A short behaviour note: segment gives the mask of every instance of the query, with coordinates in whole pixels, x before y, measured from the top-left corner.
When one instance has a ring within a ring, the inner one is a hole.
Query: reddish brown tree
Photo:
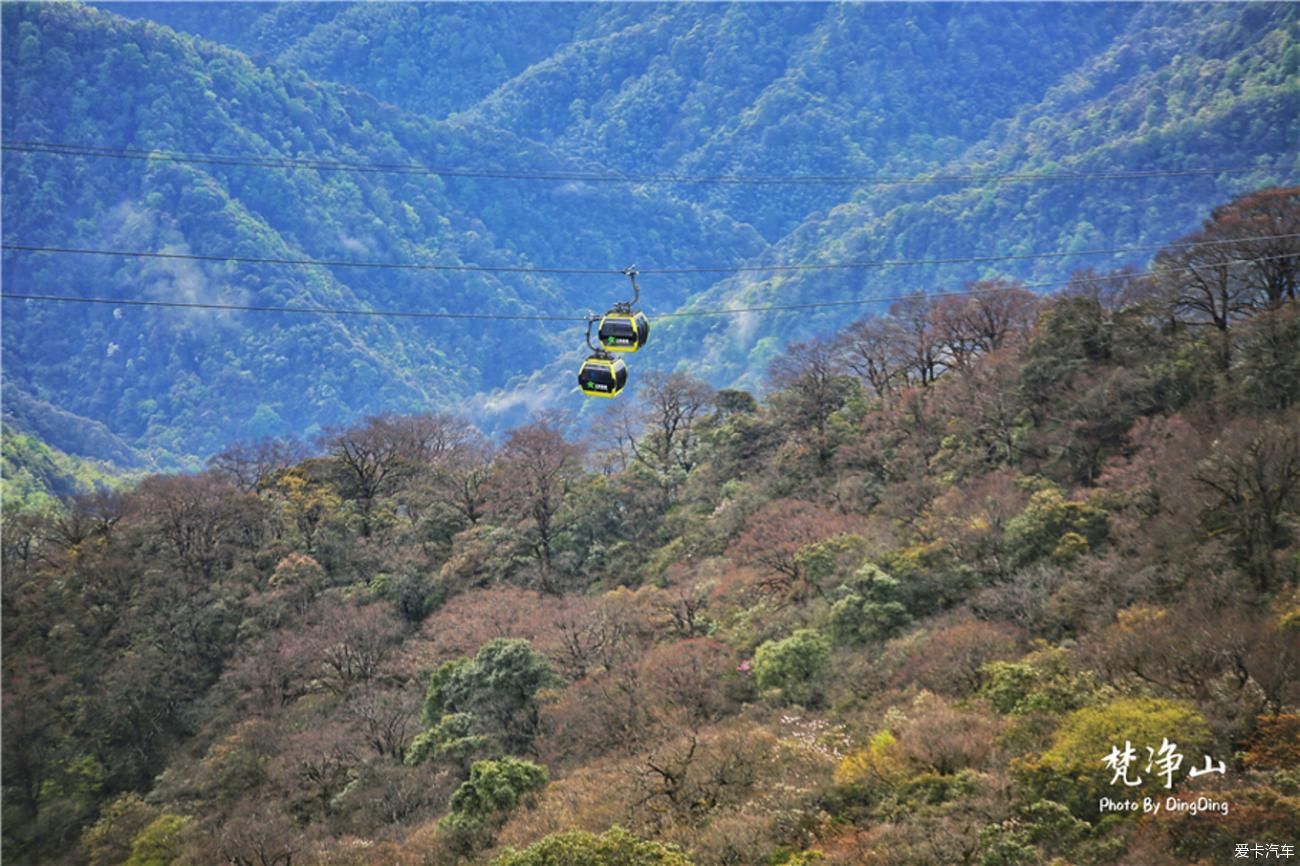
[[[1300,656],[1300,643],[1253,610],[1224,608],[1212,601],[1197,599],[1169,609],[1140,604],[1117,612],[1116,621],[1085,644],[1085,654],[1113,683],[1159,689],[1163,693],[1192,698],[1213,710],[1216,724],[1240,731],[1253,723],[1256,714],[1279,711],[1295,692],[1294,678],[1282,671],[1294,669]]]
[[[363,742],[377,754],[400,764],[412,739],[419,730],[421,703],[418,688],[383,688],[373,685],[356,690],[349,697],[343,709],[343,715]]]
[[[409,416],[387,414],[369,418],[361,426],[327,432],[322,441],[343,471],[348,481],[347,493],[357,502],[362,521],[362,535],[369,537],[373,528],[372,516],[377,499],[392,493],[404,482],[421,472],[463,440],[470,425],[462,419],[446,414],[429,414]]]
[[[539,747],[548,760],[574,764],[587,763],[593,756],[612,752],[626,754],[633,753],[653,739],[650,708],[651,693],[641,684],[637,667],[629,664],[614,670],[605,670],[571,684],[563,692],[544,704],[542,710],[543,726],[547,733]]]
[[[1038,297],[1018,284],[1010,281],[993,280],[968,283],[966,289],[972,294],[962,302],[958,316],[959,328],[962,336],[977,353],[986,354],[1027,340],[1037,316],[1039,305]]]
[[[371,683],[378,677],[385,661],[392,655],[402,635],[399,621],[388,604],[382,602],[360,605],[345,603],[326,598],[308,616],[315,621],[307,637],[315,648],[323,671],[322,684],[334,693],[344,693],[353,687]]]
[[[216,821],[193,835],[186,861],[196,863],[211,862],[214,855],[232,866],[292,866],[296,858],[310,843],[311,833],[283,811],[279,798],[260,802],[253,799],[242,800],[230,815]]]
[[[1211,501],[1202,512],[1202,522],[1209,531],[1230,538],[1239,561],[1254,577],[1260,592],[1270,592],[1282,578],[1277,554],[1294,540],[1293,524],[1300,511],[1300,431],[1295,424],[1300,413],[1293,412],[1279,421],[1261,423],[1251,418],[1235,422],[1214,445],[1211,456],[1199,466],[1194,475],[1196,482],[1211,495]]]
[[[652,607],[661,614],[667,626],[677,638],[692,638],[704,636],[710,628],[710,620],[707,613],[709,605],[709,592],[704,584],[683,580],[664,589],[653,588],[649,590]]]
[[[1030,495],[1018,482],[1018,475],[1008,468],[974,477],[950,488],[932,502],[919,523],[919,529],[926,540],[942,544],[949,549],[957,560],[978,569],[983,573],[1005,577],[1010,570],[1011,561],[1005,550],[1004,535],[1007,523],[1023,511]]]
[[[937,389],[933,397],[934,408],[939,415],[950,420],[942,457],[946,466],[962,475],[985,471],[992,467],[1015,464],[1029,453],[1023,434],[1024,409],[1018,387],[1022,366],[1022,358],[1017,347],[1008,346],[980,356],[979,360],[964,369],[964,375],[947,382],[945,388]]]
[[[839,354],[845,367],[870,387],[877,397],[883,401],[890,398],[906,375],[894,324],[888,318],[876,316],[865,318],[853,323],[841,332],[837,340]]]
[[[1260,265],[1268,263],[1246,261],[1246,252],[1212,219],[1200,230],[1183,238],[1158,254],[1155,261],[1154,278],[1163,291],[1165,302],[1174,321],[1189,327],[1208,326],[1218,331],[1219,368],[1226,373],[1231,368],[1232,344],[1229,334],[1232,324],[1259,309],[1266,301],[1259,292],[1261,280],[1268,286],[1269,280],[1261,278]],[[1286,291],[1275,284],[1271,290]]]
[[[277,630],[254,644],[228,665],[222,679],[223,687],[244,711],[265,716],[274,715],[307,693],[310,683],[319,670],[319,655],[309,641],[301,635],[285,630]]]
[[[143,480],[135,490],[132,501],[143,525],[161,540],[171,561],[191,580],[199,579],[209,584],[218,565],[229,553],[241,515],[237,507],[238,490],[212,472],[191,476],[151,476]]]
[[[1013,657],[1019,648],[1016,633],[1008,626],[971,620],[938,628],[915,646],[906,661],[895,674],[894,683],[899,686],[915,683],[938,693],[954,697],[969,697],[981,684],[981,669],[986,662]]]
[[[658,619],[649,592],[620,588],[602,596],[593,603],[584,603],[579,600],[561,606],[555,619],[560,645],[553,655],[561,672],[572,679],[579,679],[595,671],[618,669],[633,662],[658,635]]]
[[[624,415],[627,445],[634,460],[651,470],[663,485],[666,497],[669,501],[681,480],[693,468],[698,440],[695,424],[713,404],[714,390],[707,383],[686,373],[663,373],[653,371],[639,378],[639,409],[635,413],[634,425],[628,415]]]
[[[1271,769],[1283,770],[1300,766],[1300,715],[1291,713],[1259,717],[1256,721],[1256,728],[1248,743],[1243,762],[1247,767],[1266,770]]]
[[[939,697],[931,695],[912,710],[906,722],[897,731],[901,755],[915,764],[942,775],[949,775],[966,768],[986,770],[997,751],[997,739],[1000,732],[997,720],[977,710],[955,706]]]
[[[1149,274],[1126,265],[1118,270],[1099,272],[1091,267],[1071,272],[1070,282],[1058,293],[1062,296],[1083,298],[1093,301],[1106,311],[1112,313],[1137,305],[1149,305],[1159,306],[1160,290]]]
[[[463,656],[472,656],[482,645],[495,638],[517,638],[527,640],[547,656],[554,656],[561,646],[556,626],[557,617],[573,606],[588,603],[582,599],[565,599],[561,601],[534,591],[514,587],[494,586],[470,590],[454,596],[427,619],[422,627],[423,640],[427,642],[427,656],[436,661]]]
[[[430,477],[430,489],[436,498],[450,508],[469,526],[477,525],[486,513],[488,500],[488,485],[495,449],[476,431],[470,431],[463,439],[452,446],[437,463]]]
[[[108,491],[98,491],[93,493],[78,495],[63,502],[62,507],[51,514],[45,539],[69,552],[91,538],[106,542],[111,540],[114,528],[126,517],[129,506],[127,499],[119,493]]]
[[[293,440],[267,437],[256,441],[237,443],[209,459],[207,465],[214,472],[245,492],[255,492],[260,490],[263,484],[278,472],[295,464],[307,456],[302,444]]]
[[[1277,308],[1287,301],[1295,301],[1300,283],[1300,187],[1260,189],[1214,209],[1203,230],[1207,239],[1225,241],[1223,248],[1236,259],[1249,260],[1245,267],[1247,284],[1266,307]]]
[[[725,681],[734,675],[737,659],[735,651],[725,644],[706,638],[694,638],[657,646],[647,654],[641,664],[641,680],[656,698],[662,714],[669,717],[683,716],[688,725],[698,726],[715,721],[732,711],[735,705],[725,693]]]
[[[804,565],[796,555],[803,547],[847,531],[851,522],[843,515],[810,502],[790,499],[778,499],[767,503],[749,518],[742,533],[728,548],[727,555],[739,563],[757,567],[761,574],[758,587],[761,592],[783,602],[798,602],[823,589],[810,583]]]
[[[512,429],[500,452],[491,486],[490,506],[501,515],[516,520],[527,535],[532,553],[538,567],[538,584],[544,593],[558,592],[553,565],[553,555],[557,539],[565,528],[564,515],[565,497],[581,472],[580,448],[565,438],[558,428],[546,421]]]
[[[832,415],[844,404],[848,391],[845,384],[853,381],[846,375],[836,343],[828,338],[790,345],[784,354],[773,361],[769,369],[769,380],[777,392],[772,395],[769,402],[775,408],[779,424],[805,439],[816,456],[818,469],[824,474],[833,452],[827,429]]]
[[[952,359],[944,340],[944,335],[936,325],[935,300],[921,293],[916,293],[892,305],[889,311],[901,360],[906,370],[908,383],[930,386],[951,365]]]

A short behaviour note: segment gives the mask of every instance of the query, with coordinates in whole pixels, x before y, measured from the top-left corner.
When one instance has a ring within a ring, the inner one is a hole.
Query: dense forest
[[[654,367],[694,370],[716,388],[762,391],[768,366],[785,345],[835,331],[902,294],[985,279],[1013,278],[1046,292],[1081,268],[1147,267],[1157,247],[1193,229],[1210,207],[1253,189],[1300,182],[1300,14],[1294,4],[155,4],[3,3],[3,211],[6,245],[332,261],[331,267],[4,251],[2,277],[9,292],[298,307],[315,306],[479,314],[580,316],[623,296],[622,277],[347,267],[348,263],[537,268],[721,268],[724,272],[647,275],[645,302],[651,316],[721,307],[857,299],[868,303],[754,317],[685,316],[657,319]],[[465,409],[494,438],[542,409],[574,412],[572,368],[581,358],[581,324],[229,314],[12,301],[3,304],[5,426],[59,453],[128,469],[194,469],[239,437],[306,436],[384,412]],[[747,176],[846,175],[863,181],[793,185],[554,182],[324,170],[285,158],[497,171]],[[134,160],[13,149],[33,140],[157,152],[160,158]],[[771,265],[921,259],[938,263],[862,270],[764,271]],[[1026,181],[887,185],[871,179],[935,175],[1028,177]],[[272,165],[234,165],[161,159],[174,151],[257,157]],[[1143,169],[1203,172],[1180,176],[1107,177]],[[952,257],[1047,255],[961,264]]]
[[[1300,832],[1300,4],[1280,3],[9,3],[0,4],[1,212],[0,471],[0,857],[15,866],[1205,866],[1293,856]],[[584,316],[625,298],[634,262],[654,333],[618,400],[585,400],[574,388]]]
[[[222,449],[199,474],[147,476],[128,488],[69,497],[41,511],[6,506],[3,537],[4,858],[7,863],[308,865],[349,864],[908,866],[1164,866],[1236,863],[1239,844],[1282,850],[1300,837],[1300,188],[1266,188],[1223,203],[1145,268],[1078,272],[1070,286],[1045,298],[1012,281],[976,283],[964,295],[913,295],[825,337],[787,346],[768,367],[763,398],[682,372],[645,373],[637,400],[619,400],[579,439],[560,416],[543,414],[493,440],[451,413],[380,414],[303,439],[261,438]],[[1103,807],[1145,796],[1162,806],[1152,815]]]

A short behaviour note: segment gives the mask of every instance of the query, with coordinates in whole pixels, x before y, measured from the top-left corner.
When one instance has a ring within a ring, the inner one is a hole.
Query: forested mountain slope
[[[51,448],[36,437],[18,432],[13,426],[6,424],[0,443],[0,499],[11,513],[46,510],[57,505],[59,500],[119,485],[120,479],[92,462],[80,459]]]
[[[790,347],[772,364],[764,400],[684,374],[645,376],[645,398],[581,441],[566,436],[556,417],[516,426],[494,444],[456,414],[382,415],[336,429],[308,451],[288,440],[246,441],[215,456],[207,473],[147,476],[130,490],[73,497],[42,512],[5,513],[0,552],[3,653],[3,854],[6,865],[283,864],[298,866],[751,866],[1049,866],[1232,866],[1243,839],[1280,850],[1300,833],[1300,593],[1300,188],[1261,190],[1206,213],[1206,236],[1252,249],[1240,230],[1291,220],[1277,259],[1223,268],[1219,253],[1172,248],[1109,292],[1084,285],[1046,299],[1016,288],[972,297],[914,298],[821,342]],[[1216,278],[1232,309],[1218,318],[1198,292]],[[1160,812],[1107,808],[1102,800],[1160,802]],[[1205,265],[1198,278],[1170,267],[1189,256]]]
[[[596,5],[559,3],[476,3],[454,4],[306,2],[263,4],[212,2],[200,6],[170,3],[110,3],[102,8],[121,15],[148,19],[240,49],[258,60],[304,71],[315,79],[349,85],[414,113],[439,118],[469,107],[497,87],[573,39],[585,25],[610,13]]]
[[[1115,44],[1051,89],[1041,102],[1028,106],[940,172],[957,175],[1036,174],[1092,174],[1075,180],[930,187],[924,190],[864,189],[823,217],[811,220],[773,246],[767,261],[804,263],[992,256],[1147,247],[1130,253],[875,269],[851,273],[821,271],[745,275],[720,283],[697,301],[700,307],[812,302],[827,298],[888,297],[910,292],[956,290],[973,280],[1012,277],[1048,284],[1066,279],[1072,270],[1147,263],[1159,243],[1195,229],[1206,201],[1300,177],[1300,158],[1292,144],[1300,137],[1300,8],[1281,5],[1243,9],[1223,6],[1145,7]],[[672,322],[657,333],[671,355],[705,345],[704,364],[724,382],[737,375],[752,385],[780,345],[766,336],[805,337],[839,326],[861,313],[861,308],[835,309],[765,317],[759,327],[749,317]],[[1174,170],[1223,167],[1259,169],[1188,177],[1106,178],[1105,173],[1156,165]]]
[[[87,4],[123,17],[145,19],[237,49],[264,63],[308,36],[318,27],[326,24],[349,8],[347,4],[324,2],[246,4],[217,2],[200,4],[157,2],[125,2],[121,3]]]
[[[503,170],[671,171],[694,174],[1099,172],[1260,165],[1257,171],[1195,176],[963,185],[593,184],[67,157],[8,151],[4,172],[6,243],[283,257],[498,266],[679,267],[1006,255],[1160,244],[1191,230],[1207,207],[1240,191],[1296,179],[1298,19],[1293,5],[618,5],[406,4],[133,7],[127,11],[238,44],[258,58],[90,7],[10,4],[4,7],[6,139]],[[100,309],[6,302],[5,381],[32,400],[100,425],[150,459],[191,464],[239,435],[318,431],[381,410],[469,403],[490,430],[543,406],[573,408],[572,367],[581,353],[581,325]],[[291,267],[8,253],[3,262],[7,290],[261,304],[578,316],[624,295],[622,277]],[[647,275],[645,303],[650,312],[893,296],[903,291],[959,289],[968,280],[999,275],[1060,282],[1076,269],[1150,258],[1134,253],[921,268]],[[842,325],[871,306],[845,306],[817,312],[661,321],[636,370],[691,366],[717,385],[757,383],[780,346]],[[108,458],[75,432],[47,443],[71,453]]]
[[[977,16],[947,5],[907,4],[465,4],[357,4],[335,14],[329,4],[287,4],[253,17],[244,6],[216,3],[210,16],[151,4],[121,4],[112,7],[236,45],[323,80],[345,83],[413,112],[440,117],[452,111],[627,173],[748,174],[863,174],[923,171],[955,156],[1083,63],[1108,47],[1140,7],[1131,4],[1075,5],[986,4]],[[845,190],[835,185],[780,190],[674,184],[654,192],[717,206],[776,240],[812,212],[839,203]]]
[[[975,15],[947,4],[738,4],[720,8],[667,6],[619,31],[574,44],[504,85],[468,114],[634,174],[653,170],[692,175],[857,175],[921,173],[951,159],[1108,45],[1138,7],[1084,4],[1071,6],[992,4]],[[670,186],[665,193],[715,205],[777,240],[812,213],[843,201],[844,186],[742,187],[709,185]]]
[[[11,151],[4,162],[6,242],[67,247],[504,266],[564,263],[617,269],[636,255],[645,267],[685,261],[736,262],[762,248],[755,232],[679,203],[621,189],[576,183],[516,184],[492,180],[67,157]],[[475,322],[209,314],[7,303],[4,375],[23,391],[104,424],[133,443],[179,455],[209,453],[239,434],[308,430],[381,409],[446,404],[502,382],[581,341],[581,325],[503,325]],[[397,113],[366,96],[314,83],[300,74],[258,69],[242,55],[85,7],[41,4],[4,7],[6,140],[72,141],[119,147],[450,165],[569,167],[561,157],[499,131],[441,124]],[[583,314],[595,296],[623,294],[626,279],[443,272],[304,268],[11,253],[5,259],[6,290],[257,304],[431,310],[452,313]],[[677,304],[708,284],[702,277],[678,280],[664,303]]]

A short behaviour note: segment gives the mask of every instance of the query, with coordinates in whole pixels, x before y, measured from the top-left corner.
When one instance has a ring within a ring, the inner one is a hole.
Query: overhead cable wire
[[[300,314],[432,319],[468,319],[473,320],[587,322],[588,316],[539,315],[388,310],[352,308],[268,306],[259,305],[129,299],[25,293],[1,293],[0,300],[80,303],[114,306],[129,306],[240,312],[266,312]],[[843,300],[709,309],[693,309],[653,314],[656,319],[722,316],[865,305],[904,300],[919,296],[924,298],[978,296],[1012,291],[1105,283],[1123,279],[1125,274],[1094,276],[1060,281],[1027,283],[1010,283],[1004,286],[936,292],[915,292],[907,294]],[[1215,262],[1216,267],[1294,258],[1290,255],[1276,255]],[[1167,269],[1163,274],[1192,273],[1198,268]]]
[[[911,185],[1088,180],[1114,180],[1203,176],[1271,170],[1273,166],[1234,166],[1187,169],[1160,169],[950,174],[911,176],[879,174],[861,175],[780,175],[637,173],[565,171],[538,171],[436,167],[413,163],[392,163],[294,157],[261,157],[253,155],[206,153],[159,149],[113,148],[93,145],[27,140],[11,140],[0,143],[2,150],[59,155],[215,165],[282,168],[303,168],[316,170],[514,180],[644,184],[648,183],[746,185]]]
[[[2,250],[38,253],[88,255],[295,266],[310,266],[369,269],[582,275],[623,275],[623,269],[570,267],[506,266],[404,262],[355,261],[307,258],[286,258],[194,253],[49,246],[3,243]],[[638,268],[639,274],[678,275],[702,273],[731,273],[869,269],[891,267],[941,265],[1070,258],[1095,255],[1113,255],[1154,250],[1177,249],[1300,238],[1300,232],[1265,236],[1141,245],[1111,248],[1017,254],[933,258],[790,264],[649,268]]]
[[[305,258],[285,258],[214,254],[198,254],[162,251],[137,251],[110,249],[57,247],[4,243],[0,247],[5,250],[41,253],[72,254],[142,258],[298,266],[317,266],[333,268],[505,273],[623,275],[622,269],[567,267],[503,266],[406,262],[355,261]]]
[[[510,321],[543,321],[586,322],[586,317],[546,315],[470,313],[457,313],[426,311],[380,310],[357,308],[299,307],[197,302],[190,302],[35,294],[6,293],[0,294],[0,300],[20,300],[44,302],[64,302],[119,306],[153,307],[215,311],[260,312],[323,315],[401,318],[444,319]]]

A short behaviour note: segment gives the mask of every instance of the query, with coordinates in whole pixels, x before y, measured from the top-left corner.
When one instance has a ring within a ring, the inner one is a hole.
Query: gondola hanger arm
[[[637,279],[639,272],[636,265],[634,264],[623,269],[622,273],[630,278],[634,292],[632,300],[625,305],[619,306],[625,306],[627,310],[631,310],[638,303],[639,297],[639,285]]]
[[[586,333],[585,337],[586,343],[591,351],[595,354],[600,355],[606,354],[602,348],[591,343],[591,333],[593,324],[600,321],[601,317],[593,313],[589,312],[586,317]]]

